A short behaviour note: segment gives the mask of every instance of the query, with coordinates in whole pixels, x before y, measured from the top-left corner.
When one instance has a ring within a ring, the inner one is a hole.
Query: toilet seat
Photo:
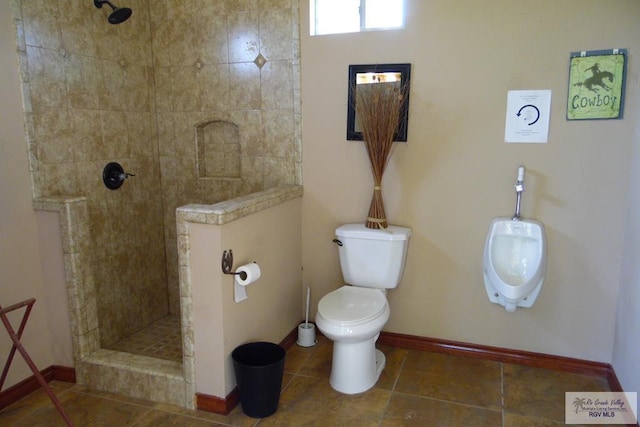
[[[318,305],[318,312],[326,321],[338,326],[353,326],[369,322],[384,314],[387,303],[386,297],[380,289],[360,288],[348,285],[345,285],[340,288],[324,296],[320,301]]]

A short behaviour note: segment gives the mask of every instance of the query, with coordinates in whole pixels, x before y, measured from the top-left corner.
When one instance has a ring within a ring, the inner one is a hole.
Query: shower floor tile
[[[170,314],[152,323],[140,331],[120,341],[109,348],[111,350],[124,352],[178,362],[182,362],[182,344],[180,316]]]

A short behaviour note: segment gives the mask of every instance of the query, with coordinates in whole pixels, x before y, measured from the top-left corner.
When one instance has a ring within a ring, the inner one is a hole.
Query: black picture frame
[[[379,64],[349,65],[348,78],[348,94],[347,117],[347,140],[355,140],[359,141],[363,140],[362,132],[357,128],[356,115],[356,95],[358,74],[381,73],[400,73],[400,85],[404,89],[405,95],[403,101],[397,130],[394,137],[394,141],[402,142],[406,142],[407,138],[409,107],[409,95],[411,67],[411,63],[398,63],[396,64]]]

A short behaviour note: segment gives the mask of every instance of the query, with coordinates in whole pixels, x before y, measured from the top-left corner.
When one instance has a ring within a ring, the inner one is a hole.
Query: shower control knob
[[[111,162],[107,164],[103,170],[103,181],[106,187],[112,190],[115,190],[120,188],[126,179],[130,176],[135,176],[134,174],[126,173],[120,164],[115,162]]]

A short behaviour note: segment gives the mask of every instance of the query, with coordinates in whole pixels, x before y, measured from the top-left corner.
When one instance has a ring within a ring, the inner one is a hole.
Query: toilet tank
[[[386,230],[366,228],[363,223],[343,225],[337,228],[335,233],[338,240],[342,243],[339,247],[339,257],[344,280],[351,285],[363,287],[386,289],[396,288],[402,277],[404,270],[409,241],[411,234],[411,228],[390,225]]]

